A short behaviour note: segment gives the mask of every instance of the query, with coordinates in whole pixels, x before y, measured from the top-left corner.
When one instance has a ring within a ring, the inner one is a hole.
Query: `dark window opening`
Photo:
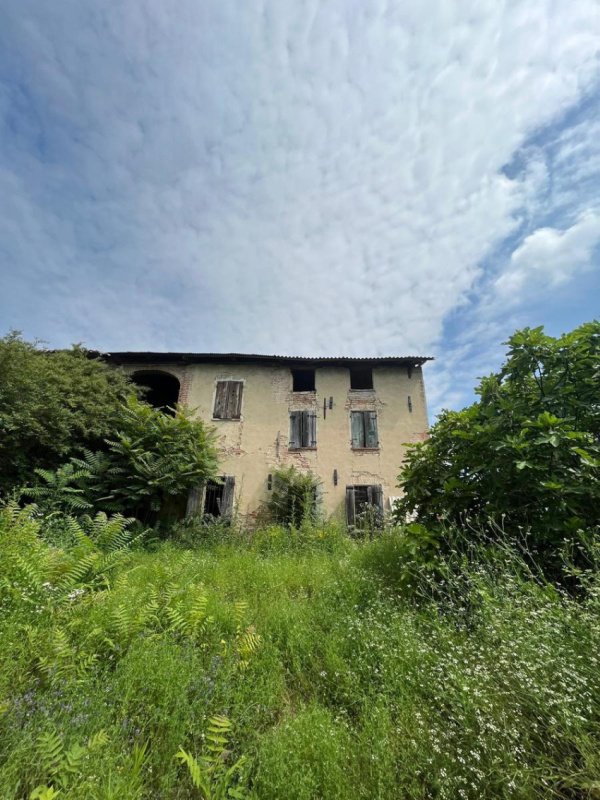
[[[207,482],[205,490],[204,505],[203,512],[205,516],[220,517],[225,517],[230,515],[233,506],[235,479],[233,476],[223,476],[220,480],[216,481],[211,480]]]
[[[216,386],[215,403],[213,417],[216,419],[240,419],[241,415],[241,411],[243,388],[243,381],[218,381]]]
[[[294,411],[290,413],[290,428],[289,449],[313,448],[317,446],[316,433],[316,413],[308,411]]]
[[[383,521],[383,494],[381,485],[355,485],[346,487],[346,516],[348,525],[358,527],[380,527]]]
[[[353,449],[379,448],[377,422],[377,413],[374,411],[351,411],[351,440]]]
[[[350,388],[353,390],[373,390],[373,376],[371,367],[352,367],[350,370]]]
[[[174,414],[173,408],[177,404],[180,390],[180,382],[176,377],[168,373],[156,371],[140,371],[134,373],[131,377],[133,382],[146,389],[143,396],[144,401],[157,409],[161,410],[170,415]]]
[[[298,392],[315,391],[315,369],[292,369],[293,389],[294,392]]]

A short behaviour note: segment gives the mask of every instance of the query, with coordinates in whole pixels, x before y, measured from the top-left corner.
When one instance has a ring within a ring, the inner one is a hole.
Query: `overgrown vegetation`
[[[598,790],[600,739],[600,585],[595,570],[585,576],[585,598],[577,601],[533,575],[512,551],[498,549],[469,563],[458,556],[447,561],[442,582],[413,571],[411,592],[405,591],[407,563],[405,533],[394,529],[369,542],[352,540],[333,525],[297,531],[292,541],[286,529],[270,528],[248,536],[229,528],[229,540],[203,535],[201,548],[165,543],[148,547],[125,519],[100,516],[82,523],[63,519],[63,541],[34,508],[7,508],[0,514],[0,703],[0,794],[3,798],[56,797],[62,799],[226,797],[303,800],[322,798],[464,798],[595,797]]]
[[[291,466],[274,471],[272,478],[273,484],[267,508],[267,515],[274,522],[285,526],[298,528],[305,524],[315,523],[319,515],[318,496],[320,483],[317,477],[310,472],[302,473]]]
[[[400,519],[408,514],[432,530],[445,523],[457,530],[467,524],[475,531],[485,529],[491,519],[500,531],[527,531],[535,560],[556,577],[560,576],[561,552],[567,539],[577,548],[583,540],[594,536],[600,517],[600,322],[592,322],[558,338],[545,335],[542,328],[520,330],[510,337],[507,361],[499,372],[484,379],[478,388],[479,401],[459,412],[445,411],[432,428],[430,440],[412,447],[399,479],[405,494],[398,508]]]

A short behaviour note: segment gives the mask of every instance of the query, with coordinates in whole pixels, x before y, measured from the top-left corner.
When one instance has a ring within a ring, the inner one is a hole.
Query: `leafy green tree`
[[[533,545],[540,553],[557,553],[564,540],[578,531],[594,528],[600,520],[600,322],[590,322],[556,339],[545,334],[542,327],[517,331],[508,341],[508,358],[500,371],[482,380],[477,390],[479,401],[461,411],[443,411],[433,428],[429,440],[411,447],[399,480],[405,495],[397,507],[400,518],[410,516],[427,525],[436,525],[442,520],[452,523],[494,521],[504,528],[530,530]]]
[[[181,407],[176,407],[174,416],[168,415],[131,396],[120,408],[110,440],[106,440],[106,449],[101,451],[85,451],[84,458],[72,457],[70,463],[62,466],[53,474],[38,472],[45,484],[25,490],[26,494],[35,498],[42,507],[52,510],[59,508],[67,512],[90,509],[128,513],[146,521],[155,519],[158,512],[167,508],[173,500],[185,498],[189,489],[214,477],[217,469],[217,455],[214,443],[214,432],[200,420],[191,418],[191,412]]]
[[[12,488],[31,481],[35,468],[52,470],[85,447],[94,448],[114,430],[115,421],[122,403],[127,396],[138,391],[122,372],[96,359],[90,359],[83,347],[75,346],[68,350],[50,351],[24,341],[18,333],[14,332],[0,339],[0,494],[8,493]]]

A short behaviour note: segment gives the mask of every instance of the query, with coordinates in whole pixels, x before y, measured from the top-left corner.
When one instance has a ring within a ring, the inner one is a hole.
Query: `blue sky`
[[[309,355],[433,354],[438,360],[426,371],[431,412],[469,403],[476,378],[499,367],[503,342],[516,327],[542,325],[555,335],[599,315],[600,277],[600,7],[595,0],[515,0],[498,4],[497,0],[253,0],[243,3],[226,0],[145,0],[99,3],[88,0],[4,0],[0,14],[0,319],[4,331],[14,327],[57,347],[80,341],[92,348],[256,352]]]

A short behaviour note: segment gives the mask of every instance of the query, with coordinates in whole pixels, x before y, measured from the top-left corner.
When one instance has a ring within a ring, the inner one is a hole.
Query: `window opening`
[[[383,494],[381,485],[353,485],[346,487],[346,509],[347,525],[361,527],[380,527],[383,520]]]
[[[371,367],[364,367],[350,367],[350,388],[353,390],[373,390],[373,376]]]
[[[292,369],[293,391],[298,392],[315,391],[315,369]]]
[[[169,373],[157,371],[137,371],[131,377],[132,381],[146,390],[143,396],[144,401],[155,408],[161,410],[165,413],[170,415],[174,414],[173,408],[177,404],[180,391],[180,383],[178,379]]]

